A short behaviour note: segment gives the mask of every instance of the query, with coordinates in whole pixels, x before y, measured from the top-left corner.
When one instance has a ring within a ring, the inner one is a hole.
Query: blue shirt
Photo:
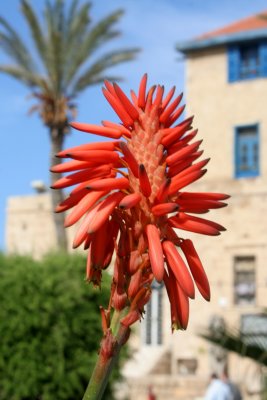
[[[233,400],[233,397],[230,389],[228,385],[220,380],[221,379],[213,379],[208,388],[206,394],[204,398],[206,400]]]

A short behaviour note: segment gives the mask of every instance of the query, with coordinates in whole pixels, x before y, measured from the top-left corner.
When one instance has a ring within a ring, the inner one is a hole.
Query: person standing
[[[232,399],[235,400],[242,400],[242,396],[240,391],[237,385],[230,380],[228,375],[228,371],[225,369],[223,372],[222,377],[222,381],[228,385],[232,394]]]
[[[212,374],[211,376],[211,380],[205,395],[204,400],[234,400],[230,389],[229,385],[228,385],[220,379],[218,378],[217,374]]]

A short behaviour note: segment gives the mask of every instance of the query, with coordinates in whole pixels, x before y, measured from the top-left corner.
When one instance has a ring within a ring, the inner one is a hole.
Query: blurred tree
[[[120,31],[113,27],[123,14],[123,10],[118,10],[107,16],[92,26],[90,15],[91,2],[85,1],[79,5],[79,0],[72,0],[68,9],[63,0],[49,0],[45,1],[44,21],[39,20],[28,0],[21,0],[22,11],[31,34],[36,51],[37,57],[33,57],[32,53],[22,39],[20,35],[4,18],[0,16],[0,25],[2,29],[0,33],[0,44],[2,51],[6,53],[13,63],[9,65],[0,65],[0,71],[17,79],[27,86],[39,103],[30,110],[39,112],[42,122],[48,127],[51,146],[50,164],[55,164],[55,154],[62,150],[65,134],[69,129],[69,121],[75,114],[76,106],[73,102],[79,93],[89,86],[103,82],[104,79],[119,80],[118,77],[108,75],[106,70],[120,63],[133,60],[139,49],[122,49],[106,52],[100,56],[95,54],[104,44],[120,35]],[[63,226],[64,214],[54,214],[58,249],[67,250],[67,242],[66,233]],[[61,190],[52,191],[52,205],[54,209],[63,199],[63,194]],[[51,175],[51,184],[60,178],[60,174],[55,173]]]
[[[105,279],[101,290],[90,290],[80,277],[85,264],[84,258],[79,255],[74,256],[66,255],[51,255],[38,263],[29,258],[16,256],[8,257],[0,254],[0,400],[12,400],[70,400],[82,398],[84,392],[93,367],[99,346],[99,339],[102,335],[99,314],[99,304],[107,305],[109,297],[109,279]],[[112,400],[111,386],[109,386],[105,395],[106,400]],[[118,368],[112,381],[118,377]]]

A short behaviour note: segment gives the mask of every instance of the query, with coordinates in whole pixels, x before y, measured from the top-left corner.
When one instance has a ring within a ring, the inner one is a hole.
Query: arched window
[[[162,305],[163,285],[155,281],[152,284],[152,291],[151,298],[149,302],[145,308],[145,315],[144,320],[142,324],[142,340],[143,344],[148,345],[162,345]]]

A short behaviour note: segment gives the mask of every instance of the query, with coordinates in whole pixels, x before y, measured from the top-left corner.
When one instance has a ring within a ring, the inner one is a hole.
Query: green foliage
[[[101,291],[88,286],[83,279],[85,264],[85,259],[78,255],[74,256],[66,255],[52,255],[39,262],[25,257],[0,255],[0,400],[33,400],[37,399],[48,400],[70,400],[82,398],[86,386],[97,355],[97,351],[102,334],[100,321],[99,304],[106,305],[109,297],[109,279],[104,280]],[[105,398],[110,400],[112,397],[109,386]]]
[[[247,357],[253,360],[259,364],[263,366],[267,366],[267,353],[266,344],[264,346],[261,340],[252,334],[248,334],[244,335],[239,330],[232,328],[223,328],[225,329],[214,331],[208,330],[200,334],[201,337],[213,344],[217,345],[225,350],[233,352],[243,357]]]

